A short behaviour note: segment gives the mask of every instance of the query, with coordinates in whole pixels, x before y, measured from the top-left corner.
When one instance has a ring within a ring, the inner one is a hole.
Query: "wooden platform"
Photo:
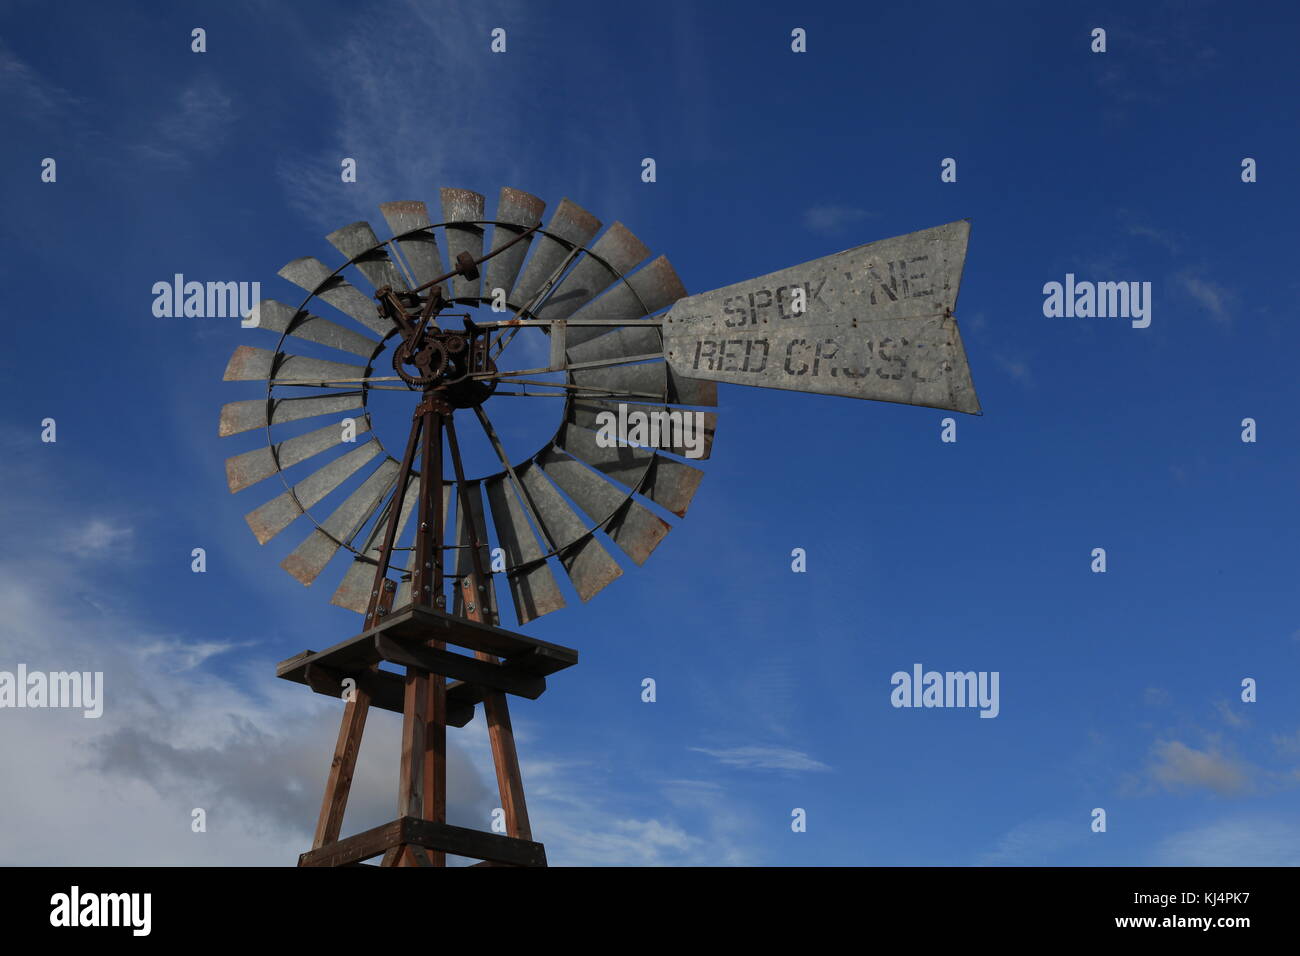
[[[544,847],[541,843],[404,816],[399,819],[315,850],[300,854],[299,867],[349,866],[388,852],[401,845],[415,846],[484,861],[488,865],[500,865],[538,867],[546,866]]]
[[[454,679],[447,689],[448,725],[462,727],[473,718],[474,705],[482,701],[485,688],[536,700],[545,690],[545,677],[577,663],[578,651],[428,608],[408,606],[389,615],[380,625],[322,651],[305,651],[277,664],[277,676],[309,686],[318,693],[338,698],[342,696],[342,681],[349,676],[370,695],[372,706],[402,714],[403,708],[403,676],[375,668],[381,662],[416,667]],[[483,661],[469,655],[428,646],[433,640],[506,659],[501,663]]]

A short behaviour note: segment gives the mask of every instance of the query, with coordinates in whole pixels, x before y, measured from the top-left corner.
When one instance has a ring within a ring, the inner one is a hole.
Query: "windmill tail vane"
[[[566,606],[556,576],[566,577],[584,603],[624,574],[607,544],[640,566],[685,514],[704,473],[682,459],[708,458],[716,425],[717,382],[980,412],[954,313],[970,226],[965,220],[863,246],[691,297],[672,268],[619,222],[608,226],[565,198],[542,227],[543,200],[506,186],[489,220],[482,194],[443,188],[439,223],[418,200],[380,206],[393,237],[381,241],[366,221],[346,226],[326,238],[347,260],[334,270],[313,256],[295,259],[279,274],[308,293],[298,308],[266,299],[257,308],[255,326],[280,336],[275,351],[239,345],[226,368],[226,380],[265,383],[266,397],[231,402],[221,410],[221,436],[265,430],[267,444],[226,460],[228,485],[236,493],[277,474],[285,490],[245,516],[260,544],[269,542],[303,516],[313,527],[281,565],[301,583],[311,585],[342,550],[353,555],[331,601],[363,615],[362,632],[322,651],[305,651],[278,664],[277,675],[345,702],[312,847],[298,859],[303,866],[357,865],[378,857],[382,865],[443,866],[448,855],[480,860],[477,865],[546,865],[545,848],[533,840],[507,697],[539,698],[550,675],[577,664],[578,651],[501,628],[496,584],[504,579],[518,626]],[[345,838],[340,835],[360,744],[371,707],[403,715],[397,815],[391,822]],[[446,728],[465,726],[483,707],[506,831],[498,834],[446,822]],[[561,399],[562,417],[554,437],[526,459],[511,458],[488,414],[493,398],[508,396]],[[703,423],[698,433],[672,432],[647,445],[608,441],[598,423],[607,416],[679,414],[687,410]],[[412,413],[400,459],[388,453],[372,430],[368,400],[376,389],[409,393]],[[490,476],[467,476],[456,414],[484,436],[501,468]],[[534,327],[547,335],[546,364],[510,369],[506,360],[516,335]],[[489,305],[497,319],[452,321],[448,308]],[[342,447],[350,447],[302,477],[298,466]],[[311,510],[328,498],[334,510],[318,520]],[[298,423],[321,417],[331,423],[303,432]]]

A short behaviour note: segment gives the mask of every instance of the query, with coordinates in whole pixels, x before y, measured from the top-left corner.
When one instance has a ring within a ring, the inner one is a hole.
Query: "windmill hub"
[[[392,362],[394,370],[410,389],[418,391],[434,388],[441,392],[450,407],[468,409],[482,404],[495,391],[497,366],[488,353],[489,340],[474,329],[463,332],[437,330],[436,328],[403,340],[394,348]]]

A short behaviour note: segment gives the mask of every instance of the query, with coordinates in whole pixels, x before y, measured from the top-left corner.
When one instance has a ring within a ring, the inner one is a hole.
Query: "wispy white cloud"
[[[1181,831],[1163,839],[1154,851],[1153,864],[1168,866],[1300,866],[1300,825],[1292,819],[1281,819],[1271,816],[1253,815],[1232,817]]]
[[[993,849],[983,854],[978,861],[980,865],[993,866],[1046,865],[1061,850],[1077,843],[1088,835],[1087,817],[1081,817],[1079,821],[1069,822],[1058,820],[1033,820],[1016,825],[999,837]]]
[[[1230,310],[1230,294],[1224,287],[1189,271],[1185,271],[1174,277],[1178,287],[1185,293],[1216,321],[1226,323],[1230,321],[1232,317]]]
[[[852,224],[870,216],[869,212],[857,207],[839,204],[818,204],[804,210],[803,219],[805,227],[814,232],[829,234],[839,232]]]
[[[83,525],[65,533],[60,549],[63,553],[84,558],[98,558],[113,554],[119,554],[128,550],[134,538],[134,529],[127,525],[95,517]]]
[[[180,90],[166,111],[157,117],[151,128],[144,132],[133,145],[134,152],[144,160],[170,166],[185,165],[197,156],[206,153],[210,154],[226,140],[238,115],[232,99],[220,82],[210,76],[200,76]]]
[[[296,23],[306,50],[316,50],[322,75],[327,77],[320,118],[325,124],[325,147],[309,151],[286,149],[276,169],[290,206],[312,222],[335,229],[347,220],[346,215],[373,217],[380,202],[401,199],[425,199],[437,213],[436,185],[479,188],[492,183],[529,188],[523,175],[536,148],[521,133],[537,122],[527,106],[532,99],[526,77],[501,69],[504,55],[491,55],[486,37],[504,18],[517,25],[527,13],[513,5],[498,5],[494,11],[470,6],[455,12],[466,32],[486,38],[480,47],[463,43],[461,31],[447,31],[438,11],[421,2],[393,4],[419,42],[393,44],[390,17],[362,18],[342,42],[316,43],[316,27],[307,17]],[[343,184],[340,173],[344,157],[357,161],[357,182]]]
[[[786,771],[830,771],[831,767],[800,751],[786,748],[757,746],[745,746],[727,749],[715,749],[695,747],[689,749],[714,757],[726,766],[742,769],[781,770]]]
[[[41,75],[20,57],[0,42],[0,102],[5,103],[5,111],[11,115],[15,113],[42,119],[55,119],[57,114],[66,108],[78,105],[79,100],[63,88]]]
[[[1204,750],[1198,750],[1179,741],[1158,741],[1153,749],[1153,758],[1148,770],[1151,780],[1170,790],[1204,788],[1223,795],[1241,794],[1252,789],[1251,767],[1224,754],[1213,745]]]

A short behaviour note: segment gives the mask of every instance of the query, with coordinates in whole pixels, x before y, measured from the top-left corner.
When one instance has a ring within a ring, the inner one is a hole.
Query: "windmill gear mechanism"
[[[295,259],[278,274],[307,293],[297,306],[263,299],[249,320],[279,338],[275,350],[240,345],[227,364],[225,380],[265,383],[265,394],[223,406],[221,436],[263,431],[267,444],[226,460],[232,493],[278,475],[284,489],[245,516],[262,545],[304,516],[311,528],[281,566],[309,586],[342,551],[351,554],[330,601],[363,615],[362,632],[320,652],[306,651],[278,664],[278,675],[346,702],[313,845],[299,865],[351,865],[380,856],[384,865],[444,865],[447,854],[478,859],[481,865],[546,865],[544,848],[532,839],[506,697],[540,697],[550,675],[577,663],[577,651],[501,628],[496,585],[503,578],[517,626],[565,606],[560,579],[586,602],[624,573],[613,552],[642,565],[688,508],[704,473],[683,458],[707,458],[715,429],[718,382],[912,404],[976,414],[979,408],[954,313],[970,228],[965,220],[866,245],[691,297],[673,269],[618,221],[608,227],[566,198],[542,225],[544,202],[516,189],[502,188],[492,219],[480,193],[441,189],[439,222],[420,201],[388,202],[379,207],[392,237],[381,240],[366,221],[346,226],[325,237],[346,260],[333,268],[313,256]],[[465,726],[481,704],[488,727],[507,832],[505,836],[446,824],[446,725]],[[380,827],[340,839],[342,821],[367,713],[374,706],[404,715],[397,819]],[[488,414],[506,395],[558,399],[561,419],[553,436],[529,457],[512,460]],[[409,395],[409,426],[403,448],[390,454],[371,428],[371,400],[391,392]],[[468,478],[458,425],[479,431],[497,460],[493,474]],[[605,426],[635,414],[665,427],[611,442]],[[508,350],[528,330],[545,348]],[[300,478],[297,467],[318,456],[326,462]],[[686,447],[688,417],[700,439]]]

